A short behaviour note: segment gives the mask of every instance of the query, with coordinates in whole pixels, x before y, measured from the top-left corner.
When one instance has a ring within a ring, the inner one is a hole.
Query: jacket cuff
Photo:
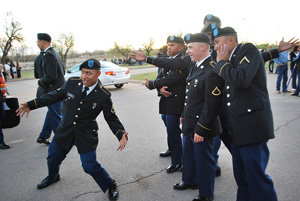
[[[146,62],[150,64],[154,65],[154,62],[155,58],[153,57],[149,57],[149,55],[146,59]]]
[[[208,128],[198,122],[197,123],[197,124],[194,130],[194,132],[201,136],[205,138],[208,138],[209,137],[212,130],[211,128]]]
[[[155,85],[155,81],[154,80],[150,80],[149,83],[149,89],[151,90],[156,88]]]
[[[122,139],[123,134],[124,134],[127,132],[123,130],[119,130],[115,133],[117,134],[115,134],[119,141]]]
[[[37,99],[34,99],[28,102],[27,103],[28,106],[30,110],[33,110],[38,108],[38,106],[36,100]]]
[[[39,80],[38,81],[38,86],[42,87],[46,86],[42,83],[41,79]]]

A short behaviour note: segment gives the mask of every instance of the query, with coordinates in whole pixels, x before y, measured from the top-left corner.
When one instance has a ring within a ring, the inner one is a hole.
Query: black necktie
[[[88,89],[89,91],[89,87],[84,87],[84,90],[82,94],[82,100],[87,94]]]

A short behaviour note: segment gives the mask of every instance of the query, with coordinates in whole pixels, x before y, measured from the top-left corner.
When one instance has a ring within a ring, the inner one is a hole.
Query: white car
[[[99,78],[103,86],[112,85],[113,85],[118,88],[121,88],[124,84],[129,82],[131,76],[129,71],[128,68],[122,67],[107,61],[100,61],[101,67],[101,74]],[[67,81],[70,77],[79,76],[80,78],[81,72],[79,69],[81,63],[74,66],[69,70],[66,73],[64,77]]]

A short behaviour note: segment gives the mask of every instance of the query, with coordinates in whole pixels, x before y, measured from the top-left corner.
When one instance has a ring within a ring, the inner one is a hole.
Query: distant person
[[[21,67],[18,61],[17,63],[16,69],[17,71],[17,78],[21,78]]]
[[[103,61],[107,61],[106,57],[104,57]]]
[[[10,72],[10,67],[7,62],[4,64],[4,69],[3,74],[6,82],[7,82],[9,77],[10,77],[10,74],[7,72]]]
[[[51,45],[51,36],[46,33],[37,33],[37,45],[41,51],[40,55],[36,59],[34,64],[35,68],[34,70],[36,78],[38,78],[38,84],[37,97],[55,90],[63,85],[65,81],[64,77],[65,71],[62,60],[58,53],[55,51]],[[62,118],[62,101],[60,101],[47,106],[48,110],[41,133],[37,139],[37,143],[42,143],[48,145],[50,144],[49,138],[50,138],[52,132],[56,133],[56,129]]]
[[[4,141],[4,137],[2,129],[2,122],[4,118],[5,114],[4,105],[4,100],[6,96],[6,87],[5,80],[2,74],[2,72],[0,72],[0,86],[1,90],[0,101],[0,149],[9,149],[10,147],[10,145],[7,145]]]
[[[290,67],[292,79],[292,93],[294,93],[296,89],[297,85],[296,87],[296,82],[297,76],[296,67],[295,63],[296,63],[294,60],[299,54],[300,47],[297,45],[295,46],[294,47],[292,52],[290,52]]]
[[[274,67],[274,61],[272,60],[271,59],[268,63],[269,69],[269,73],[273,73]]]
[[[18,78],[17,74],[17,70],[16,66],[12,66],[13,76],[14,78]]]
[[[279,53],[279,57],[278,58],[274,58],[273,60],[277,65],[277,74],[276,89],[277,93],[281,93],[280,88],[281,90],[281,83],[282,85],[282,92],[290,92],[287,90],[287,86],[288,68],[288,64],[287,66],[288,60],[288,55],[287,51],[282,51],[284,52]]]
[[[163,54],[163,50],[164,49],[160,48],[158,54],[157,52],[157,57],[163,57],[164,55]],[[158,76],[160,73],[161,69],[162,68],[158,66]]]
[[[10,76],[13,80],[14,78],[12,69],[12,65],[10,61],[7,61],[5,65],[5,69],[8,74],[9,74],[9,78]]]
[[[115,113],[111,98],[110,92],[102,86],[99,79],[101,66],[100,62],[95,59],[88,59],[81,64],[79,68],[81,72],[81,78],[77,77],[72,77],[60,88],[47,94],[45,94],[26,103],[22,103],[20,108],[17,111],[17,115],[23,116],[24,114],[28,117],[30,111],[36,109],[52,104],[56,102],[60,102],[65,99],[67,100],[65,107],[66,109],[64,117],[57,128],[56,133],[49,147],[47,160],[48,168],[48,176],[37,185],[37,189],[43,189],[60,180],[59,168],[61,164],[74,145],[76,145],[84,171],[92,176],[103,192],[109,191],[109,200],[116,200],[119,194],[116,182],[110,176],[101,164],[97,162],[96,150],[98,143],[98,125],[96,119],[102,111],[105,119],[113,133],[121,143],[117,150],[123,150],[127,143],[127,133]]]
[[[297,84],[295,92],[291,95],[296,96],[300,96],[300,92],[299,94],[300,90],[300,54],[297,54],[299,55],[295,58],[294,59],[293,61],[295,62],[295,66],[294,69],[295,67],[294,73],[298,74],[297,75],[298,80],[298,84]]]

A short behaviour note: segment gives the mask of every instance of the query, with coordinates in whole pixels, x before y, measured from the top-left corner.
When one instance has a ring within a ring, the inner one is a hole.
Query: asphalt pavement
[[[97,119],[99,126],[99,144],[97,150],[97,159],[117,182],[119,186],[120,196],[119,201],[180,201],[191,200],[199,194],[197,190],[174,191],[172,187],[174,183],[181,182],[181,173],[177,172],[170,174],[166,173],[166,169],[170,163],[170,158],[159,158],[159,152],[167,150],[166,133],[165,128],[158,112],[158,99],[156,90],[149,91],[139,82],[131,82],[119,90],[112,86],[106,87],[111,91],[115,109],[118,116],[129,133],[129,139],[127,147],[122,152],[116,151],[118,144],[117,138],[113,135],[101,114]],[[0,201],[81,201],[108,200],[108,195],[103,193],[91,177],[83,171],[76,147],[72,149],[63,163],[60,170],[61,180],[45,189],[37,190],[36,185],[47,176],[47,166],[46,159],[48,146],[36,143],[37,138],[42,127],[47,108],[42,108],[31,112],[28,119],[23,117],[17,127],[3,130],[6,143],[12,145],[10,150],[0,150]],[[274,119],[275,134],[276,138],[269,141],[270,157],[267,173],[273,178],[279,201],[293,201],[300,200],[300,172],[299,168],[300,164],[300,143],[299,132],[300,126],[299,97],[293,97],[289,94],[277,94],[275,88],[276,74],[267,74],[268,85]],[[215,180],[215,201],[235,201],[237,187],[233,175],[231,156],[223,143],[220,150],[219,164],[222,170],[222,175]],[[8,81],[7,86],[11,95],[18,97],[20,104],[35,97],[37,80],[21,80],[16,82]],[[153,71],[158,69],[153,67]]]

